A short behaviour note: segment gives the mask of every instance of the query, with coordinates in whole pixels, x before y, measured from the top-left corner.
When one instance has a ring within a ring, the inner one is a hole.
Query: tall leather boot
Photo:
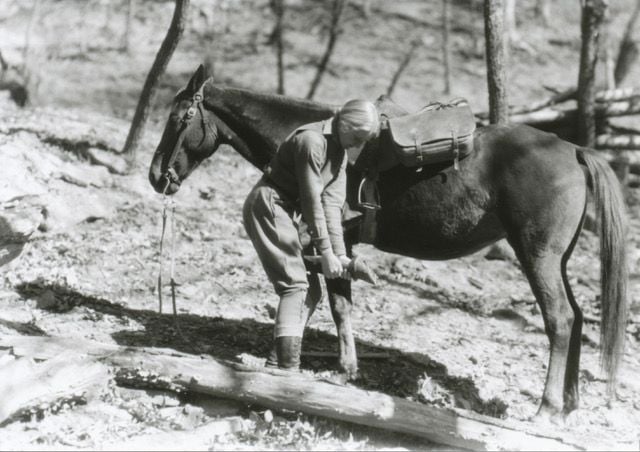
[[[295,371],[299,370],[301,349],[301,337],[293,336],[282,336],[277,338],[276,339],[276,349],[278,364],[278,368]]]

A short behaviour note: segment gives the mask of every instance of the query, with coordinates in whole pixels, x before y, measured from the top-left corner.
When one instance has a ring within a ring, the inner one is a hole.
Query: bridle
[[[180,120],[181,125],[176,142],[172,151],[166,164],[166,169],[163,174],[166,182],[162,192],[165,193],[170,184],[173,183],[180,185],[180,180],[173,166],[177,158],[177,155],[184,141],[187,131],[192,120],[196,116],[196,111],[200,112],[201,117],[205,131],[210,125],[204,113],[203,105],[204,95],[204,87],[210,79],[207,79],[191,98],[191,103],[183,116]]]

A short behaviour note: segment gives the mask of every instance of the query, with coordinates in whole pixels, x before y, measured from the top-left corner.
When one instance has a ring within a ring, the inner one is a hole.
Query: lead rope
[[[171,228],[170,243],[170,281],[173,317],[174,325],[178,334],[184,343],[188,344],[196,353],[200,354],[203,352],[185,336],[180,326],[177,313],[176,294],[176,288],[179,284],[175,280],[175,202],[170,198],[164,195],[162,218],[162,227],[160,241],[160,256],[159,254],[160,263],[158,277],[158,290],[159,312],[162,315],[163,300],[162,291],[163,244],[166,231],[167,215],[168,210],[170,213],[170,224]]]

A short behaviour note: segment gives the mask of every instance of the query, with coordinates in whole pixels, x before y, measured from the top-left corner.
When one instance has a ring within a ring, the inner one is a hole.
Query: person
[[[377,109],[371,102],[356,99],[346,102],[330,120],[306,125],[296,130],[281,144],[262,177],[249,194],[243,206],[243,223],[268,277],[280,299],[276,315],[274,332],[275,346],[266,365],[291,370],[299,369],[301,345],[304,328],[317,303],[323,298],[318,273],[307,273],[298,229],[299,213],[307,225],[312,244],[320,255],[322,273],[327,278],[349,277],[346,268],[349,262],[344,241],[341,217],[346,198],[346,165],[355,163],[366,143],[379,135],[380,128]]]

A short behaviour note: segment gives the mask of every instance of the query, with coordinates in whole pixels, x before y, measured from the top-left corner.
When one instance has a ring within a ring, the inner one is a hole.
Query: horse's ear
[[[205,68],[203,64],[200,64],[196,71],[191,78],[187,86],[186,92],[193,94],[197,92],[202,86],[206,80]]]

